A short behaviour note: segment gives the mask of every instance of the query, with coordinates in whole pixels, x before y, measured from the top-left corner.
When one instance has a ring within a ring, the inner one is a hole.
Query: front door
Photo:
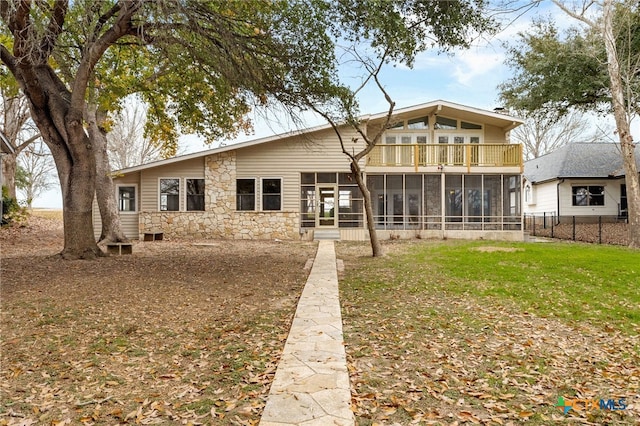
[[[318,227],[336,227],[337,192],[336,186],[328,185],[317,186],[317,197],[319,204],[318,208],[316,211],[316,222]]]

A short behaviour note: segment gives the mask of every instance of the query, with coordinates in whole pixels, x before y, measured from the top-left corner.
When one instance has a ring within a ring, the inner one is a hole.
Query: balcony
[[[518,144],[390,144],[386,145],[382,144],[374,147],[367,157],[367,166],[412,167],[417,171],[419,167],[438,166],[458,166],[465,167],[469,170],[473,167],[517,167],[522,170],[523,165],[522,154],[522,146]]]

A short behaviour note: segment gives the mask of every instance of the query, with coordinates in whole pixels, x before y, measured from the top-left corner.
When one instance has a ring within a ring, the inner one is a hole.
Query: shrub
[[[19,223],[25,221],[27,217],[27,210],[23,207],[21,207],[17,200],[13,198],[8,195],[8,190],[6,186],[2,186],[2,211],[1,224],[2,226],[10,224],[15,222]]]

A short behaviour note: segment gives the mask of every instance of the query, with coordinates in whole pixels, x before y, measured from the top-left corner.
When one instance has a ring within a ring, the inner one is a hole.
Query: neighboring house
[[[337,136],[328,124],[298,132],[259,139],[159,161],[118,171],[114,178],[122,224],[126,235],[131,238],[142,238],[158,232],[170,237],[249,239],[312,239],[326,235],[349,240],[368,239],[362,196],[350,172],[349,160],[342,152]],[[374,220],[382,238],[408,237],[522,239],[521,194],[522,152],[520,145],[508,143],[509,131],[523,122],[517,118],[443,101],[435,101],[395,111],[393,128],[386,131],[379,146],[374,149],[362,164],[372,197]],[[344,126],[342,134],[348,149],[358,153],[364,144],[353,129]],[[372,134],[383,123],[385,113],[362,117],[366,131]],[[97,237],[101,227],[98,209],[94,208],[94,224]]]
[[[570,220],[575,216],[577,221],[587,222],[597,221],[599,216],[608,221],[627,218],[626,184],[621,152],[619,144],[611,143],[571,143],[543,156],[526,162],[524,168],[524,214],[529,215],[552,215]],[[636,161],[640,161],[640,148],[636,147]]]

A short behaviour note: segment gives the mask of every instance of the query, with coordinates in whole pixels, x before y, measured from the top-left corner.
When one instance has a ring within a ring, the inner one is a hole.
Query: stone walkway
[[[354,416],[350,406],[351,397],[345,350],[343,345],[342,322],[339,298],[334,241],[321,240],[319,243],[315,261],[298,304],[297,309],[259,426],[273,426],[296,425],[305,426],[354,425]]]

